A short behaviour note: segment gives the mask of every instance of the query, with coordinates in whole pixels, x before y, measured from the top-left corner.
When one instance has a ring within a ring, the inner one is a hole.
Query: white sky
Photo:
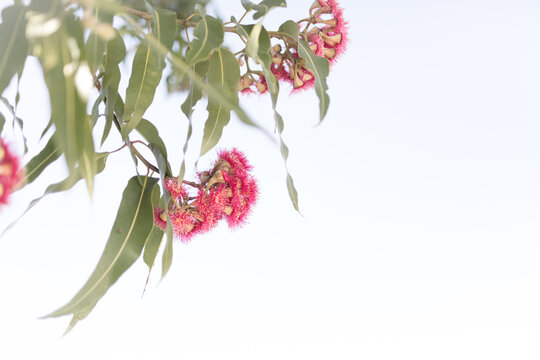
[[[316,127],[319,105],[312,91],[289,97],[285,87],[279,105],[286,122],[285,137],[291,151],[289,166],[299,190],[303,218],[290,207],[284,181],[284,172],[279,150],[261,135],[233,120],[219,145],[241,147],[255,165],[262,195],[248,226],[232,233],[224,226],[187,244],[176,243],[172,270],[161,284],[156,270],[144,298],[140,299],[147,272],[142,260],[127,272],[84,321],[67,336],[61,337],[69,318],[37,320],[67,302],[87,280],[105,245],[125,183],[134,174],[127,151],[109,156],[108,171],[97,177],[94,201],[90,202],[83,183],[68,193],[50,196],[30,212],[10,233],[0,240],[0,359],[512,359],[540,359],[540,237],[540,40],[539,3],[534,1],[342,1],[350,26],[351,46],[329,76],[331,108],[323,124]],[[186,126],[178,107],[184,95],[166,97],[162,90],[146,117],[157,123],[169,148],[173,168],[178,171]],[[19,115],[26,120],[31,145],[48,119],[47,99],[34,63],[26,64]],[[0,211],[2,228],[25,209],[27,202],[39,195],[48,183],[61,179],[65,168],[59,163],[47,171],[46,178],[13,197],[11,206]],[[256,97],[242,98],[248,112],[269,129],[273,128],[269,99]],[[267,24],[303,17],[311,1],[290,1],[289,9],[273,11]],[[204,114],[202,105],[195,119],[196,126],[189,158],[188,177],[199,148]],[[242,14],[241,6],[235,2],[221,2],[222,13]],[[121,144],[117,136],[105,147],[108,151]],[[211,161],[213,155],[201,159],[200,166]]]

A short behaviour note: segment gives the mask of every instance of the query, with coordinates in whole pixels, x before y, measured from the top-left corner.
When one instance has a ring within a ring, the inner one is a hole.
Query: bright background
[[[351,26],[349,50],[333,68],[329,79],[331,106],[326,120],[318,127],[318,102],[312,90],[289,97],[285,87],[279,107],[286,120],[285,138],[291,150],[289,166],[299,190],[302,217],[291,208],[284,183],[284,169],[278,148],[257,132],[233,120],[219,145],[242,148],[255,166],[261,189],[261,198],[248,225],[232,233],[224,226],[187,244],[176,243],[172,270],[159,285],[159,268],[154,272],[145,296],[140,300],[148,270],[141,260],[121,278],[90,315],[66,337],[61,336],[70,319],[37,319],[66,303],[84,283],[97,262],[109,234],[126,181],[134,172],[127,151],[109,156],[109,171],[97,177],[94,200],[90,201],[83,182],[68,193],[50,196],[27,214],[12,231],[0,239],[0,359],[494,359],[540,359],[540,165],[540,2],[523,0],[365,1],[341,0]],[[178,109],[184,95],[167,96],[161,90],[146,117],[158,123],[169,149],[174,170],[178,170],[187,123]],[[36,143],[41,129],[48,119],[48,100],[35,62],[29,62],[24,73],[19,114],[26,122],[31,145]],[[24,210],[29,200],[40,195],[46,185],[64,177],[64,164],[57,164],[46,171],[45,178],[12,198],[11,206],[1,209],[1,229]],[[246,110],[261,124],[273,131],[272,114],[267,96],[242,98]],[[289,8],[272,11],[266,23],[271,27],[288,18],[303,18],[311,1],[290,1]],[[188,173],[193,174],[204,117],[203,103],[194,119],[196,130],[190,147]],[[216,3],[222,14],[242,15],[239,0]],[[110,151],[121,143],[117,136],[105,148]],[[200,169],[213,160],[212,155],[200,159]],[[8,134],[8,139],[17,146],[18,137]]]

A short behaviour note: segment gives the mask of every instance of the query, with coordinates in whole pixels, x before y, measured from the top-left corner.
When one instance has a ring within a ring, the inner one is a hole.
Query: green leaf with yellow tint
[[[164,47],[169,52],[173,44],[176,34],[176,13],[168,10],[157,9],[153,12],[152,33],[142,41],[135,54],[133,61],[132,71],[127,89],[123,117],[123,123],[122,134],[125,139],[131,130],[135,129],[148,107],[152,104],[156,89],[161,80],[163,71],[165,67],[165,59],[166,55],[157,49],[149,39],[150,37],[154,39]]]
[[[238,106],[238,84],[240,77],[239,66],[235,56],[228,50],[221,48],[214,52],[210,58],[209,70],[207,76],[208,84],[218,89],[233,101],[234,106]],[[230,118],[231,107],[212,97],[209,97],[207,109],[209,115],[205,124],[201,149],[201,155],[205,154],[216,145],[221,137],[223,129],[228,123]]]
[[[136,177],[130,179],[124,191],[116,219],[113,225],[109,238],[102,255],[94,271],[82,289],[66,305],[50,314],[46,317],[53,317],[84,312],[98,302],[107,291],[118,279],[139,257],[153,227],[152,191],[157,182],[156,178]]]
[[[185,60],[187,64],[192,65],[198,62],[208,59],[211,52],[220,47],[224,39],[224,35],[223,24],[218,20],[210,16],[205,16],[197,24],[193,32],[195,39],[192,41],[191,46],[186,53]]]
[[[61,154],[61,152],[57,145],[54,136],[50,138],[46,145],[41,152],[31,159],[25,166],[25,174],[23,182],[24,185],[31,183],[44,171],[46,167],[59,158]]]

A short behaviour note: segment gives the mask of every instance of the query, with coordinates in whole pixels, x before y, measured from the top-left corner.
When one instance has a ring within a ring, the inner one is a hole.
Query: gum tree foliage
[[[52,317],[72,315],[68,330],[89,314],[98,301],[125,271],[142,255],[150,270],[157,256],[162,256],[162,277],[166,274],[172,262],[173,240],[170,221],[165,232],[153,225],[153,207],[167,208],[170,199],[163,187],[164,177],[176,178],[182,183],[185,170],[185,160],[181,165],[179,173],[172,173],[167,157],[167,150],[159,134],[151,118],[144,117],[147,108],[152,104],[158,84],[165,80],[169,91],[183,91],[186,97],[180,108],[190,126],[185,140],[184,157],[191,135],[191,117],[195,104],[203,97],[208,98],[207,113],[200,154],[205,154],[216,146],[233,113],[243,122],[257,130],[258,126],[243,110],[240,103],[239,92],[269,92],[282,156],[286,163],[289,150],[281,138],[285,122],[277,110],[280,77],[274,60],[289,51],[291,78],[295,88],[311,81],[320,100],[320,121],[325,117],[329,102],[326,83],[329,66],[328,58],[315,55],[306,32],[299,34],[299,23],[289,20],[276,30],[271,31],[262,26],[262,20],[274,7],[286,7],[286,0],[265,0],[257,4],[241,0],[246,13],[237,18],[229,13],[230,20],[225,22],[206,14],[206,0],[43,0],[17,1],[3,9],[0,30],[0,95],[12,81],[18,82],[23,72],[26,57],[36,57],[41,65],[51,107],[50,122],[43,131],[42,150],[25,164],[24,178],[19,191],[39,177],[47,166],[56,161],[65,161],[70,174],[63,181],[50,185],[42,196],[29,204],[28,210],[45,195],[68,190],[81,180],[85,181],[91,195],[94,185],[94,176],[107,169],[106,162],[110,153],[96,151],[114,130],[120,133],[125,151],[130,151],[135,164],[143,164],[148,170],[146,174],[133,176],[126,185],[112,229],[101,259],[85,285],[66,305],[48,315]],[[119,67],[128,57],[125,40],[130,37],[130,51],[134,51],[127,91],[118,91],[122,74]],[[13,117],[13,125],[22,128],[25,120],[16,116],[19,93],[13,103],[2,97],[4,103],[11,113],[0,114],[0,126],[2,131],[7,119]],[[298,211],[298,196],[291,176],[287,170],[286,184],[293,205]],[[223,44],[227,35],[239,41],[241,50],[234,53]],[[141,145],[151,149],[156,159],[145,159],[139,151]],[[135,131],[146,141],[131,141]],[[166,242],[162,255],[157,253],[162,241]],[[105,127],[94,127],[100,121],[105,121]],[[44,135],[53,132],[49,139]]]

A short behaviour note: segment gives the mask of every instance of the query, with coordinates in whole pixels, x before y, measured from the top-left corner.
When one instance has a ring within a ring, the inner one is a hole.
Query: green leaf
[[[209,84],[221,89],[225,93],[234,101],[233,105],[238,106],[238,83],[240,76],[239,66],[235,56],[228,50],[221,48],[214,52],[210,58],[209,69],[207,77]],[[207,109],[209,115],[205,124],[201,149],[201,155],[205,154],[217,144],[222,134],[223,128],[229,123],[231,107],[227,106],[213,97],[209,97]]]
[[[156,9],[153,14],[154,17],[152,30],[152,34],[143,40],[138,48],[134,57],[131,75],[126,93],[126,100],[124,109],[122,134],[125,139],[130,131],[135,129],[147,109],[153,101],[156,89],[160,82],[165,65],[165,60],[166,54],[161,53],[153,44],[149,39],[154,38],[167,49],[167,53],[171,50],[176,34],[176,14],[172,11],[160,9]]]
[[[6,121],[5,117],[0,111],[0,134],[2,133],[4,125],[5,125],[5,121]]]
[[[144,250],[143,255],[143,259],[145,263],[151,271],[155,262],[164,234],[162,230],[155,226],[154,226],[147,239]]]
[[[271,72],[272,59],[270,52],[271,43],[269,35],[265,28],[261,26],[259,31],[256,31],[258,24],[253,27],[249,36],[248,45],[256,35],[257,39],[257,52],[251,55],[256,61],[262,65],[268,87],[271,97],[275,120],[278,131],[281,152],[286,170],[286,183],[289,196],[294,208],[299,212],[298,197],[298,193],[294,185],[293,179],[287,167],[287,162],[289,154],[289,150],[283,139],[284,123],[282,116],[277,112],[277,103],[279,91],[279,85],[275,75]],[[293,37],[294,32],[289,24],[284,24],[284,30],[290,32]],[[298,28],[295,24],[296,34]]]
[[[2,22],[0,25],[0,49],[2,49],[0,56],[0,93],[1,95],[14,75],[22,71],[26,59],[28,48],[25,31],[27,21],[25,17],[26,13],[26,7],[17,4],[6,8],[2,11]]]
[[[298,24],[292,20],[288,20],[281,25],[278,30],[278,33],[286,35],[293,40],[296,41],[298,40],[299,34]]]
[[[145,139],[151,146],[156,146],[164,160],[165,167],[163,168],[165,176],[170,176],[172,172],[171,171],[170,166],[167,160],[167,150],[165,145],[156,127],[149,121],[145,119],[141,119],[136,129]],[[160,168],[161,173],[162,168]]]
[[[31,183],[43,172],[45,168],[59,158],[61,154],[61,152],[53,136],[49,140],[46,145],[41,152],[34,157],[27,163],[25,167],[26,171],[25,176],[23,182],[26,185]]]
[[[223,24],[218,20],[210,16],[204,16],[197,24],[194,30],[193,34],[195,38],[192,42],[190,47],[186,53],[186,58],[185,56],[186,63],[191,65],[207,59],[211,52],[220,47],[224,39],[224,35]]]
[[[246,0],[241,0],[242,5],[246,11],[254,10],[257,12],[253,16],[254,19],[258,19],[262,17],[268,13],[271,9],[278,7],[286,7],[287,5],[285,0],[262,0],[259,4],[255,4],[250,1]]]
[[[224,104],[235,112],[240,120],[246,124],[254,127],[258,129],[272,141],[274,141],[273,136],[266,130],[254,122],[238,104],[237,97],[238,99],[237,92],[235,94],[236,97],[223,92],[218,88],[209,84],[200,76],[180,57],[172,53],[169,56],[169,60],[174,70],[180,73],[185,73],[208,97]],[[133,28],[140,34],[144,33],[140,26],[132,19],[128,16],[123,15],[122,18]],[[150,37],[148,39],[151,44],[163,54],[167,54],[168,50],[164,46],[154,39]]]
[[[162,272],[161,281],[166,275],[171,268],[173,257],[173,234],[171,222],[169,217],[167,215],[167,227],[166,236],[167,240],[165,248],[163,252],[162,259]]]
[[[153,227],[153,213],[151,195],[158,179],[143,177],[133,177],[129,181],[124,191],[120,206],[108,241],[101,258],[89,279],[83,287],[68,304],[48,315],[47,317],[56,317],[71,314],[77,314],[91,307],[104,296],[107,291],[118,279],[139,257]]]
[[[306,66],[313,74],[315,78],[314,88],[319,99],[320,119],[320,123],[323,120],[328,110],[330,99],[327,93],[328,87],[326,79],[327,79],[329,72],[329,61],[325,58],[315,55],[308,45],[306,41],[301,39],[298,43],[299,56],[306,60]]]
[[[88,37],[85,48],[87,56],[88,63],[91,70],[94,74],[102,66],[105,56],[106,44],[107,42],[104,38],[94,31],[91,31]],[[92,13],[93,17],[101,24],[112,24],[113,17],[111,13],[103,10],[99,4],[98,4],[93,8]]]
[[[180,172],[178,177],[179,181],[183,180],[185,173],[185,160],[188,147],[189,141],[191,137],[193,129],[192,122],[192,115],[195,104],[202,98],[202,92],[199,86],[196,85],[192,79],[190,82],[190,91],[184,102],[181,106],[181,108],[188,120],[188,128],[185,142],[183,148],[183,154]],[[206,76],[209,66],[209,61],[204,61],[198,63],[194,65],[194,70],[196,74],[202,78]]]
[[[80,22],[70,14],[66,14],[64,21],[56,32],[40,39],[41,51],[39,55],[49,93],[51,104],[51,117],[56,128],[55,139],[65,157],[69,170],[73,172],[77,164],[87,183],[88,189],[91,195],[93,187],[93,179],[96,168],[94,160],[94,147],[92,135],[92,126],[86,115],[86,101],[78,90],[75,79],[82,63],[83,50],[81,46],[83,42],[83,32]]]
[[[117,32],[115,37],[107,42],[104,63],[104,73],[102,83],[102,92],[106,99],[105,116],[106,122],[101,141],[102,145],[107,138],[110,132],[114,118],[114,114],[116,110],[119,97],[118,91],[121,75],[119,67],[120,62],[126,57],[126,48],[121,35]]]

